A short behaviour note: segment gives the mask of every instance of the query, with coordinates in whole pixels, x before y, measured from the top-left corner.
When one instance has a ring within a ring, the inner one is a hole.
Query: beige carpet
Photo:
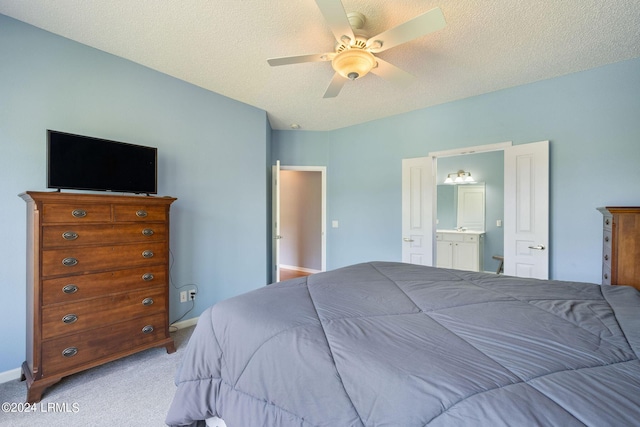
[[[183,351],[194,327],[188,327],[172,334],[176,344],[177,352],[167,355],[165,348],[151,349],[65,378],[60,382],[46,389],[42,401],[34,406],[32,411],[19,413],[5,412],[6,404],[0,414],[0,426],[15,427],[34,427],[45,426],[49,427],[132,426],[165,426],[164,420],[175,390],[173,379]],[[21,409],[26,397],[26,384],[17,380],[0,385],[0,403],[18,403]]]

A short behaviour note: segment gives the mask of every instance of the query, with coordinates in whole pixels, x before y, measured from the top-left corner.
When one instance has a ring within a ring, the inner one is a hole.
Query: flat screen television
[[[90,190],[147,194],[157,194],[157,148],[138,145],[78,135],[51,130],[47,130],[47,188],[62,189]]]

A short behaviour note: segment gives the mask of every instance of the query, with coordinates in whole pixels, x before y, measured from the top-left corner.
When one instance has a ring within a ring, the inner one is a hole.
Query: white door
[[[280,281],[280,269],[279,265],[280,259],[280,240],[282,237],[280,234],[280,161],[278,160],[275,165],[272,166],[272,279],[271,277],[272,282],[276,282]]]
[[[435,203],[433,193],[433,161],[433,157],[402,159],[402,262],[433,266],[433,232]]]
[[[535,143],[516,145],[504,149],[505,170],[504,179],[505,184],[504,259],[504,274],[514,276],[548,279],[549,247],[549,140]]]

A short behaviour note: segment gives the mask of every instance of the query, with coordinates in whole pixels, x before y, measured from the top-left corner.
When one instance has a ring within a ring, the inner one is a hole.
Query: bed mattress
[[[167,417],[169,426],[204,426],[204,420],[216,415],[230,427],[277,426],[404,426],[610,426],[639,425],[640,411],[640,292],[630,287],[529,279],[386,262],[370,262],[274,284],[216,304],[201,315],[176,376],[177,391]]]

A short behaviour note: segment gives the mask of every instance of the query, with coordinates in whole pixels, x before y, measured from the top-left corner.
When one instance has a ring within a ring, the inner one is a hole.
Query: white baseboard
[[[279,267],[284,269],[298,271],[306,273],[313,274],[321,272],[321,270],[318,270],[301,267],[280,264]]]
[[[2,372],[0,372],[0,384],[15,380],[17,380],[21,378],[22,371],[21,368],[17,368],[8,371]]]
[[[177,322],[171,325],[171,326],[176,328],[177,329],[182,329],[196,325],[199,318],[200,317],[195,317],[193,318],[192,318]]]

